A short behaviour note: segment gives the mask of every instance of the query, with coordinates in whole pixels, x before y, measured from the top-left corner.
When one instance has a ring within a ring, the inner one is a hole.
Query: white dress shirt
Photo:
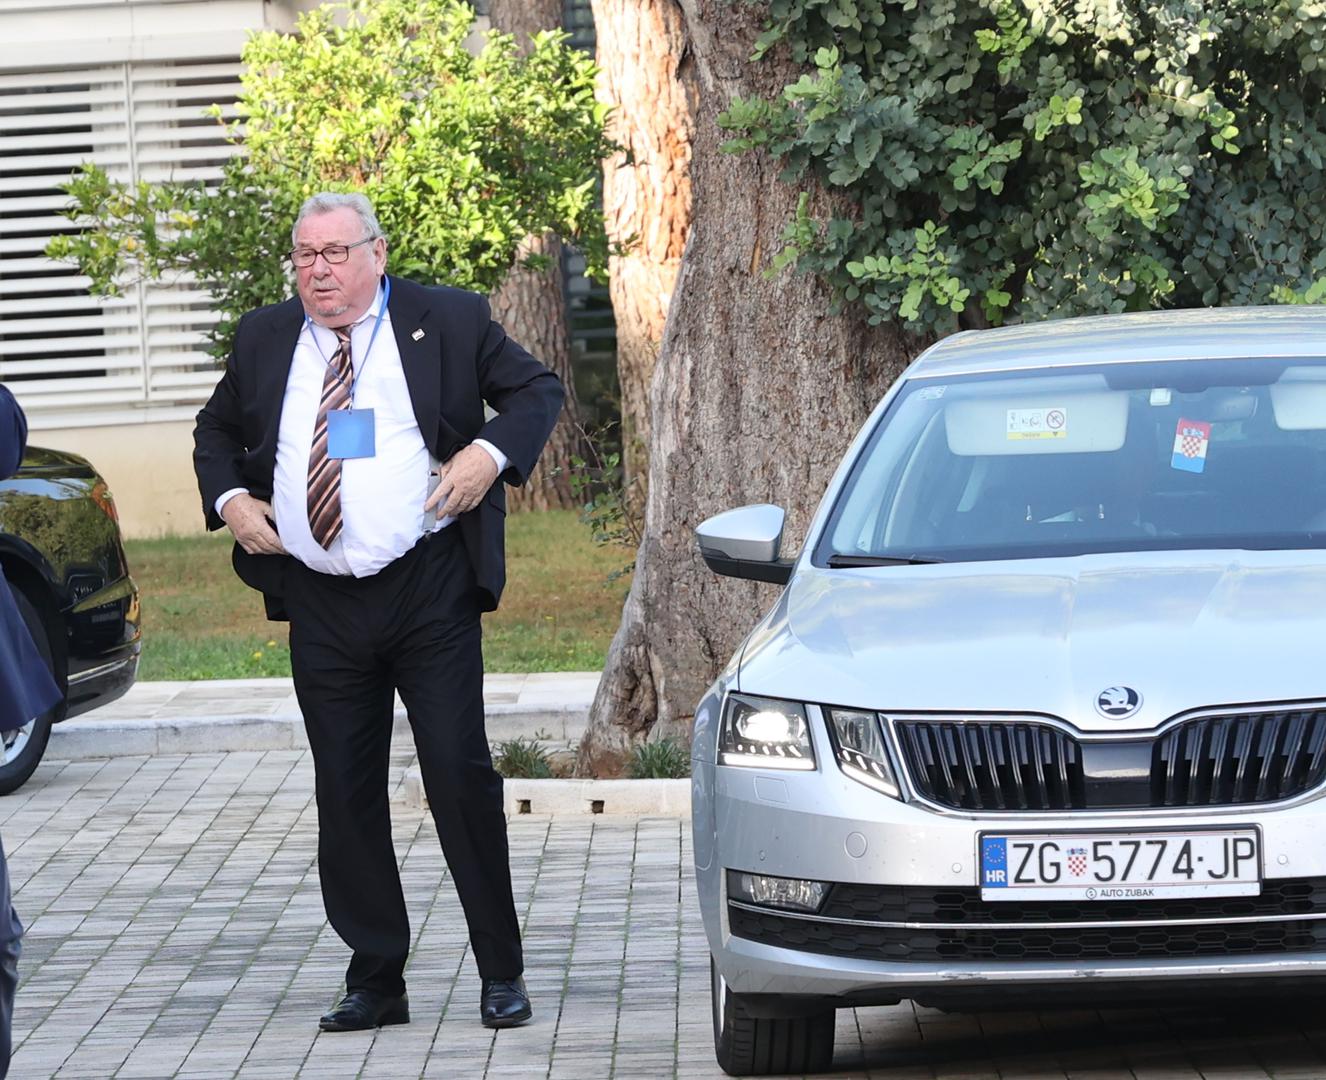
[[[409,551],[426,532],[449,526],[455,517],[437,520],[422,508],[436,480],[430,474],[430,456],[416,420],[389,314],[383,307],[384,290],[380,287],[371,307],[351,330],[351,358],[356,375],[353,408],[374,410],[375,456],[343,459],[340,491],[343,530],[327,550],[312,538],[307,511],[307,476],[314,428],[328,364],[337,347],[334,332],[306,320],[294,350],[279,422],[272,505],[278,533],[287,552],[317,572],[368,577]],[[507,456],[486,440],[474,440],[492,456],[500,473],[507,467]],[[216,502],[217,513],[230,498],[246,490],[241,488],[225,492]],[[382,314],[380,330],[373,336],[379,310]]]

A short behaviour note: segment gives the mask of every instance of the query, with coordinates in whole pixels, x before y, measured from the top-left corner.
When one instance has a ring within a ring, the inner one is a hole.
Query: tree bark
[[[800,189],[779,180],[779,163],[765,156],[721,154],[716,117],[737,95],[775,94],[799,72],[785,54],[749,63],[762,12],[723,0],[682,0],[689,53],[679,73],[696,109],[691,174],[696,194],[691,228],[652,388],[651,466],[644,535],[620,628],[612,644],[580,754],[580,769],[598,775],[618,768],[633,742],[670,735],[688,737],[694,706],[756,619],[775,601],[774,587],[712,575],[698,555],[692,529],[708,516],[746,503],[773,502],[789,511],[783,552],[795,554],[822,490],[855,431],[907,361],[912,343],[891,326],[870,328],[859,314],[829,315],[830,294],[813,276],[789,273],[763,277],[785,223],[791,219]],[[829,196],[811,186],[812,205],[824,210]]]
[[[682,11],[673,0],[592,0],[600,75],[599,98],[613,108],[608,133],[626,152],[605,161],[603,204],[608,239],[629,246],[627,253],[610,258],[610,295],[615,318],[624,474],[630,508],[639,515],[647,476],[650,429],[649,388],[662,341],[666,317],[689,228],[691,209],[690,169],[692,117],[686,89],[677,75],[687,48]]]
[[[563,15],[562,0],[489,0],[489,21],[493,29],[515,36],[517,45],[522,53],[528,53],[533,35],[540,31],[561,29],[563,25]]]
[[[508,488],[508,505],[511,510],[573,509],[577,504],[570,485],[573,457],[585,458],[579,421],[580,414],[571,365],[565,303],[563,297],[560,240],[551,236],[530,238],[522,245],[520,259],[530,252],[542,253],[553,261],[549,269],[541,272],[515,266],[490,298],[494,316],[513,338],[558,375],[566,389],[566,398],[560,416],[531,476],[523,486]]]
[[[561,242],[553,236],[527,238],[517,257],[517,263],[490,299],[494,318],[524,347],[558,375],[567,391],[563,410],[534,471],[524,486],[508,489],[508,506],[512,510],[572,509],[577,505],[570,484],[573,457],[584,457],[579,424],[580,412],[573,379],[562,277]],[[529,51],[531,36],[541,30],[562,28],[562,0],[491,0],[489,18],[494,29],[514,34],[522,51]],[[524,268],[519,263],[530,254],[542,255],[551,261],[548,270],[537,271]]]

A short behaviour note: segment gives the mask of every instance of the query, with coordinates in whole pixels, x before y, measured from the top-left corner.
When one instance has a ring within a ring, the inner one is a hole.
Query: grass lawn
[[[618,622],[629,579],[625,576],[608,585],[609,574],[631,560],[629,551],[594,547],[586,527],[569,511],[512,515],[507,524],[507,584],[500,610],[484,617],[485,668],[494,673],[600,669]],[[231,569],[229,532],[207,536],[126,541],[129,565],[142,597],[144,643],[139,678],[145,680],[289,676],[288,624],[266,621],[260,595],[239,582]]]

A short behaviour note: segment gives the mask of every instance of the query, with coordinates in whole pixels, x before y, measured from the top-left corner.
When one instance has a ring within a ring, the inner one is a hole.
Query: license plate
[[[1259,838],[1254,828],[1212,831],[1103,833],[981,834],[979,883],[984,900],[1137,900],[1214,895],[1257,895],[1261,892]]]

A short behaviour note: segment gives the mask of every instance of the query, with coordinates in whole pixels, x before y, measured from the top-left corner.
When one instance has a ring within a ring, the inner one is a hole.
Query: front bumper
[[[1326,954],[1288,954],[1272,958],[1183,959],[1138,962],[1116,961],[963,965],[900,964],[821,957],[730,937],[721,955],[714,958],[732,990],[745,996],[769,996],[812,999],[837,998],[854,1005],[889,1004],[908,998],[924,1004],[966,1003],[987,1006],[996,1001],[1135,1001],[1142,997],[1171,998],[1179,987],[1183,993],[1232,992],[1254,986],[1291,992],[1302,989],[1306,982],[1326,992]]]
[[[131,647],[127,647],[113,658],[69,676],[67,696],[68,708],[65,718],[72,718],[118,699],[128,692],[135,682],[140,656],[140,644],[136,640]]]
[[[81,600],[67,615],[70,635],[66,718],[77,716],[115,700],[127,693],[136,679],[142,645],[141,610],[138,590],[131,578],[125,576]]]
[[[903,962],[880,958],[886,934],[924,937],[937,929],[934,920],[897,917],[838,920],[838,927],[815,927],[821,941],[798,948],[781,947],[778,940],[806,940],[796,934],[752,933],[749,910],[731,906],[726,889],[727,869],[861,886],[897,886],[977,894],[978,837],[982,831],[1031,831],[1256,827],[1260,832],[1264,886],[1319,880],[1326,898],[1326,799],[1305,797],[1291,803],[1194,811],[1135,811],[974,815],[898,801],[864,787],[838,771],[820,725],[814,724],[818,770],[801,773],[715,766],[710,760],[693,762],[694,823],[698,889],[705,929],[716,964],[733,991],[750,997],[833,998],[860,1005],[910,998],[924,1002],[979,1001],[1018,995],[1109,998],[1153,992],[1231,990],[1249,983],[1271,990],[1326,978],[1326,900],[1273,912],[1265,901],[1251,914],[1204,915],[1200,903],[1192,919],[1146,918],[1146,902],[1136,903],[1137,917],[1078,923],[1071,919],[993,928],[979,913],[960,925],[944,924],[950,943],[1002,932],[1010,940],[1020,931],[1070,943],[1077,937],[1135,930],[1139,919],[1155,927],[1143,956],[1047,959],[1045,950],[1022,959],[1001,960],[997,947],[979,959],[920,957]],[[1240,947],[1224,955],[1213,942],[1233,926]],[[824,942],[840,930],[867,943],[859,949]],[[774,912],[766,925],[789,925],[793,917]],[[1173,956],[1163,946],[1167,934],[1177,943]],[[1260,952],[1258,942],[1274,938],[1277,944]]]

